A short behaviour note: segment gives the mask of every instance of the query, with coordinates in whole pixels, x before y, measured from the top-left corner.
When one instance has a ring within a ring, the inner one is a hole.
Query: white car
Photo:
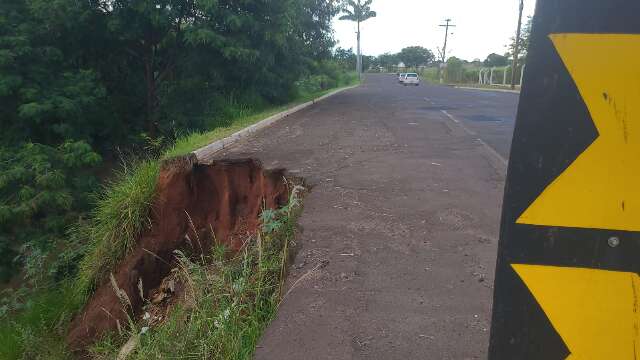
[[[401,82],[406,86],[408,85],[412,85],[419,86],[420,82],[420,81],[419,77],[417,73],[406,73],[404,77]]]
[[[398,81],[399,83],[403,83],[404,79],[404,76],[407,74],[405,73],[400,73],[398,77]]]

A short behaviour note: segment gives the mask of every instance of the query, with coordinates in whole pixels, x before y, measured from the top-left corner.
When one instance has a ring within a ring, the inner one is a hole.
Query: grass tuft
[[[84,296],[88,295],[93,289],[135,245],[137,239],[144,230],[150,227],[150,211],[160,167],[159,161],[151,160],[141,161],[129,168],[125,167],[116,180],[106,186],[98,198],[91,219],[88,224],[76,229],[76,231],[88,237],[90,250],[83,259],[79,267],[77,290]]]
[[[256,123],[261,120],[286,110],[293,106],[307,102],[335,90],[335,88],[323,91],[307,94],[300,97],[296,102],[251,114],[247,112],[241,112],[242,116],[238,116],[229,126],[215,128],[214,130],[202,132],[196,132],[178,139],[172,148],[165,153],[164,158],[170,158],[184,155],[206,146],[213,142],[227,137],[243,129]],[[357,81],[351,78],[346,86],[354,85]]]

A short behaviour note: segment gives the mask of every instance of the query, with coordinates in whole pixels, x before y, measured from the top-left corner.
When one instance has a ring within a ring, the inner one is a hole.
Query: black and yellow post
[[[538,0],[510,160],[502,219],[495,288],[489,360],[640,359],[640,157],[640,0]]]

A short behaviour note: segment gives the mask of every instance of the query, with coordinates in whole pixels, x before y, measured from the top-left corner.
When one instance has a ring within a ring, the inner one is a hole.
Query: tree
[[[367,70],[375,67],[378,66],[377,59],[375,56],[361,55],[361,60],[362,68]]]
[[[354,69],[357,65],[357,57],[354,53],[352,48],[346,49],[339,47],[335,49],[334,58],[343,68],[348,69]]]
[[[428,49],[418,46],[413,46],[402,49],[398,56],[401,61],[408,67],[415,67],[419,66],[426,65],[434,61],[435,57],[433,53]]]
[[[144,1],[114,0],[99,10],[106,16],[110,35],[117,42],[113,51],[124,67],[131,69],[123,80],[131,86],[123,87],[125,92],[136,91],[128,97],[138,99],[144,97],[143,131],[151,138],[173,133],[177,127],[195,128],[202,127],[202,123],[194,123],[212,102],[211,94],[234,93],[252,93],[253,98],[265,98],[270,102],[284,102],[291,94],[294,83],[311,65],[313,61],[329,58],[333,42],[331,31],[331,19],[339,12],[332,0],[301,0],[245,1],[223,0],[211,1],[175,0],[156,0]]]
[[[508,65],[508,60],[507,56],[500,55],[495,53],[491,53],[483,62],[484,66],[491,67],[500,67]]]
[[[462,82],[464,75],[464,67],[465,61],[458,58],[453,56],[447,59],[447,63],[445,75],[446,77],[446,81],[450,83],[458,82]]]
[[[333,36],[332,20],[340,12],[340,8],[336,5],[334,0],[300,0],[298,1],[293,1],[297,8],[296,14],[298,33],[298,38],[303,39],[304,44],[304,49],[308,52],[307,55],[317,61],[331,58],[331,50],[335,44]]]
[[[531,32],[532,24],[532,18],[530,15],[522,28],[521,33],[519,47],[519,62],[522,63],[525,61],[529,50]],[[507,45],[508,51],[506,55],[512,59],[515,47],[515,36],[510,38],[511,42]]]
[[[343,20],[347,20],[357,22],[357,70],[359,77],[362,71],[361,47],[360,42],[361,37],[360,32],[360,23],[377,16],[376,12],[371,10],[370,6],[373,0],[367,0],[363,3],[359,0],[356,1],[352,0],[344,0],[341,11],[345,14],[338,19]]]
[[[386,53],[385,54],[379,55],[378,58],[378,62],[381,67],[388,69],[392,67],[397,65],[400,61],[398,54],[394,54]]]
[[[118,38],[124,50],[138,62],[142,71],[145,86],[146,120],[145,129],[152,138],[156,137],[159,125],[159,118],[160,100],[158,94],[159,89],[178,64],[178,58],[185,55],[185,30],[189,28],[185,26],[188,22],[197,23],[198,10],[194,2],[186,0],[171,0],[163,3],[154,1],[132,2],[128,0],[113,0],[105,11],[108,16],[108,26]]]
[[[0,282],[15,274],[31,254],[50,260],[68,245],[67,229],[76,224],[90,209],[89,194],[100,188],[96,174],[108,179],[110,169],[118,162],[120,151],[146,157],[155,155],[142,152],[150,145],[169,146],[177,134],[210,129],[226,124],[238,111],[291,101],[296,94],[298,82],[315,71],[327,71],[337,78],[335,66],[323,66],[322,62],[330,60],[334,44],[330,23],[339,11],[334,0],[135,0],[0,0],[0,187]]]
[[[91,171],[94,166],[100,163],[101,159],[85,141],[72,142],[68,141],[57,147],[31,143],[26,143],[12,148],[0,147],[0,248],[2,252],[0,259],[0,283],[10,279],[17,261],[22,262],[25,276],[31,282],[38,280],[48,273],[55,275],[58,269],[54,266],[49,266],[46,270],[40,267],[49,252],[57,247],[61,248],[69,226],[73,224],[79,214],[89,208],[89,195],[98,185]]]

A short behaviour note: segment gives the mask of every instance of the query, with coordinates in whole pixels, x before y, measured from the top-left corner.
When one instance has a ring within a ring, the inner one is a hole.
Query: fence
[[[502,67],[482,68],[479,71],[477,80],[479,85],[506,85],[510,84],[511,76],[511,66]],[[526,65],[522,65],[524,66],[518,67],[519,73],[519,82],[515,85],[522,85],[524,70]]]

